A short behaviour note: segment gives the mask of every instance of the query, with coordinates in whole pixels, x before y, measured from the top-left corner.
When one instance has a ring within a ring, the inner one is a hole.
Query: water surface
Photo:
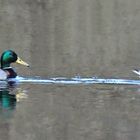
[[[138,84],[120,84],[116,83],[112,84],[96,83],[75,83],[76,80],[84,80],[79,78],[74,78],[69,79],[70,83],[68,85],[68,79],[64,78],[51,78],[42,83],[37,83],[37,78],[25,78],[17,78],[22,81],[12,85],[3,87],[0,91],[1,94],[0,99],[0,131],[2,140],[13,139],[25,139],[36,140],[40,139],[43,140],[50,139],[54,140],[61,139],[96,139],[121,139],[125,140],[137,139],[139,135],[140,124],[138,123],[140,120],[140,108],[139,110],[140,102],[140,89]],[[48,81],[48,80],[58,81],[56,83]],[[85,79],[89,82],[89,77]],[[99,80],[96,78],[97,82]],[[30,80],[34,80],[35,84],[34,82]]]
[[[0,54],[5,50],[10,49],[14,50],[23,60],[29,63],[31,67],[27,68],[17,65],[12,65],[22,77],[17,83],[13,83],[9,86],[5,81],[0,82],[0,140],[140,140],[140,79],[132,73],[132,69],[139,68],[140,56],[140,0],[133,1],[123,0],[105,0],[52,0],[0,0]]]

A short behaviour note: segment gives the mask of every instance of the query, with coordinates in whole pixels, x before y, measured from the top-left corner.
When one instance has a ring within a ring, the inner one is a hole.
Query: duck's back
[[[0,70],[0,80],[6,80],[7,78],[7,73],[1,69]]]

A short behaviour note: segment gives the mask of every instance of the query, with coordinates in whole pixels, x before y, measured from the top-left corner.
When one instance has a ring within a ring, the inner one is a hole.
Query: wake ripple
[[[93,77],[89,78],[75,77],[71,78],[63,77],[49,78],[43,79],[39,77],[17,77],[16,80],[16,82],[23,83],[28,83],[43,84],[113,84],[128,85],[140,85],[140,80],[126,79],[118,79],[112,78],[114,79],[105,78],[101,78]],[[14,79],[10,79],[11,81]]]

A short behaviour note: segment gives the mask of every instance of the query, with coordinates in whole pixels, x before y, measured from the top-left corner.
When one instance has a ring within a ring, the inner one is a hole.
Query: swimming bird
[[[140,70],[138,69],[134,69],[133,72],[140,76]]]
[[[9,78],[14,78],[18,75],[17,74],[14,69],[9,65],[12,63],[16,63],[14,62],[21,64],[21,65],[25,65],[25,66],[29,67],[29,64],[28,64],[19,58],[15,52],[11,50],[7,50],[3,52],[1,56],[0,63],[1,63],[0,74],[0,80],[5,80]]]

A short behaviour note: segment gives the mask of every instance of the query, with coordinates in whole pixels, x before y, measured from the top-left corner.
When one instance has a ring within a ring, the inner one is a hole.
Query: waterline
[[[107,78],[101,78],[93,77],[89,78],[75,77],[70,78],[64,77],[60,77],[48,78],[44,79],[39,77],[17,77],[16,80],[16,82],[21,83],[28,83],[43,84],[114,84],[129,85],[140,85],[140,80],[130,79],[121,79],[109,78],[111,79]],[[8,80],[10,81],[10,80],[12,81],[13,79]]]

